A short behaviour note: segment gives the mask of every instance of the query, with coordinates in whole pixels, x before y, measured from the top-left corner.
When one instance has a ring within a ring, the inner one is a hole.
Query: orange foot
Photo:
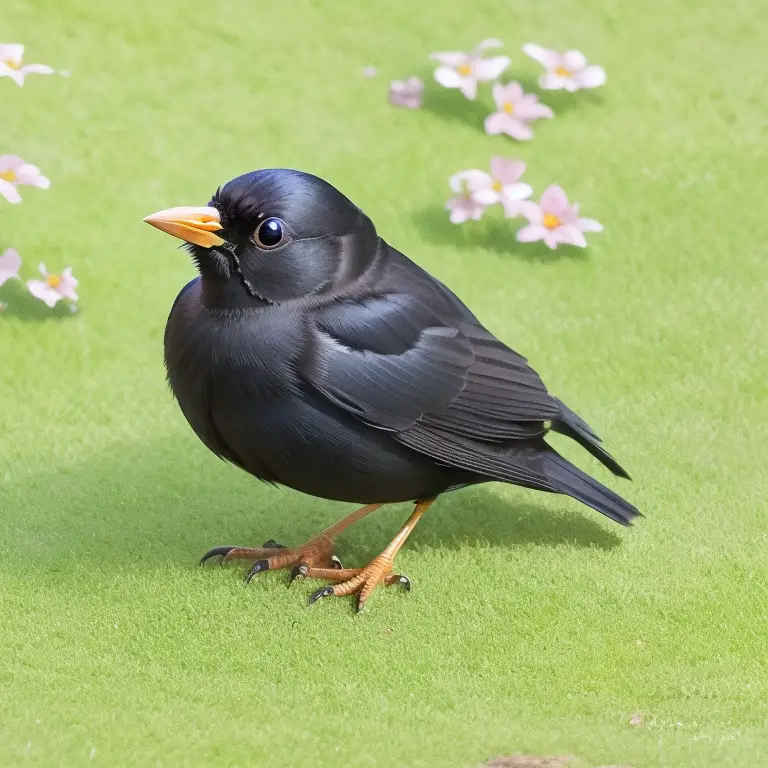
[[[422,515],[435,499],[430,499],[417,502],[414,511],[405,524],[385,550],[363,569],[339,569],[314,567],[306,562],[302,562],[294,568],[293,574],[335,582],[316,591],[310,596],[310,605],[321,598],[357,594],[356,611],[361,611],[373,590],[382,583],[388,586],[398,584],[410,591],[410,581],[406,576],[393,573],[392,568],[395,557]]]
[[[341,563],[333,555],[333,546],[335,538],[345,528],[381,506],[377,504],[367,506],[357,510],[299,547],[295,548],[287,548],[270,539],[260,548],[253,548],[233,546],[223,546],[215,547],[204,554],[200,561],[200,565],[215,557],[220,557],[221,565],[236,559],[244,559],[254,561],[246,576],[246,584],[257,574],[270,570],[284,569],[302,564],[323,569],[341,569]]]

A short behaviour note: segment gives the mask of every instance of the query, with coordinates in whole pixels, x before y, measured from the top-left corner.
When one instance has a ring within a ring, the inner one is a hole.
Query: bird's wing
[[[479,441],[496,442],[532,437],[544,433],[543,421],[558,415],[558,406],[525,359],[499,341],[481,326],[461,320],[455,326],[442,323],[424,303],[407,294],[389,294],[356,301],[344,300],[318,310],[312,316],[313,343],[300,366],[307,380],[333,402],[371,425],[401,433],[417,425],[423,430],[448,433]]]

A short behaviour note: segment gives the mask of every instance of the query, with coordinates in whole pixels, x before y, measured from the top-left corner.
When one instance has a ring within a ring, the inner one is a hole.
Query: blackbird
[[[331,582],[311,595],[311,602],[332,595],[356,595],[358,611],[378,584],[410,586],[407,578],[392,572],[394,558],[425,511],[442,492],[494,480],[572,497],[625,526],[639,513],[636,508],[562,457],[545,441],[550,430],[572,438],[616,475],[629,478],[586,422],[550,393],[526,359],[491,334],[453,292],[381,238],[370,219],[342,193],[316,176],[290,169],[265,169],[239,176],[219,189],[206,207],[175,207],[147,216],[144,221],[184,241],[201,275],[182,288],[172,307],[165,333],[165,360],[170,387],[192,429],[212,452],[268,483],[284,485],[313,496],[365,505],[301,546],[289,549],[268,540],[262,548],[216,547],[202,557],[255,560],[246,578],[267,570],[292,567],[292,573]],[[414,501],[413,513],[385,550],[362,569],[342,569],[332,554],[335,536],[385,503]]]

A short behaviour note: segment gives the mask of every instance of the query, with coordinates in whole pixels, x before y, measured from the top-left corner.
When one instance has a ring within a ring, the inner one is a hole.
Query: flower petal
[[[14,278],[19,279],[18,273],[22,262],[21,258],[16,249],[8,248],[0,256],[0,287],[8,280]]]
[[[511,202],[516,202],[521,201],[531,196],[533,189],[529,184],[518,182],[519,183],[503,185],[503,195]]]
[[[459,193],[464,193],[465,185],[471,192],[491,186],[492,180],[489,174],[483,171],[476,169],[471,169],[457,173],[450,177],[449,184],[452,190]]]
[[[503,43],[499,40],[495,38],[489,38],[484,40],[476,46],[475,45],[474,52],[475,54],[479,55],[488,49],[493,48],[502,47]]]
[[[55,306],[58,301],[62,298],[58,292],[49,286],[46,282],[38,280],[28,280],[27,285],[28,291],[35,297],[45,302],[51,308]]]
[[[557,242],[572,245],[583,248],[587,246],[587,242],[581,231],[575,225],[567,225],[556,228],[552,233],[554,238]]]
[[[44,189],[50,188],[50,181],[42,175],[38,167],[30,164],[25,164],[16,169],[17,180],[19,184],[34,186]]]
[[[438,61],[450,67],[457,67],[468,62],[469,56],[466,52],[439,52],[430,54],[430,58]]]
[[[516,239],[520,242],[533,242],[543,240],[547,234],[547,231],[545,227],[538,225],[529,224],[521,228],[516,235]]]
[[[606,81],[606,74],[604,69],[597,65],[590,65],[577,75],[576,80],[583,88],[592,88],[602,86]]]
[[[547,72],[540,77],[539,84],[542,89],[549,90],[560,90],[564,89],[569,90],[574,90],[572,87],[575,81],[570,77],[564,77],[551,72]]]
[[[474,72],[476,79],[482,82],[494,80],[499,77],[504,70],[508,67],[511,61],[509,57],[503,56],[486,59],[477,59],[474,65]]]
[[[534,43],[528,43],[521,46],[524,53],[540,63],[545,67],[554,69],[560,64],[560,54],[556,51],[551,49],[547,49]]]
[[[24,75],[20,70],[9,67],[8,65],[0,61],[0,77],[9,77],[20,87],[22,87],[24,83]]]
[[[522,101],[515,105],[514,113],[517,118],[528,121],[543,118],[551,118],[555,115],[549,106],[534,101],[527,100]]]
[[[526,170],[526,165],[523,161],[517,160],[513,160],[499,156],[493,156],[490,162],[491,175],[503,184],[513,184],[519,180]]]
[[[586,218],[577,218],[576,225],[581,232],[602,232],[604,228],[602,224],[594,219]]]
[[[470,100],[475,100],[477,93],[477,79],[473,76],[462,77],[460,78],[459,89],[466,98]]]
[[[25,75],[30,74],[54,74],[55,70],[51,67],[47,65],[39,64],[31,64],[20,68],[20,72]]]
[[[434,79],[441,85],[447,88],[458,88],[463,78],[455,69],[447,66],[443,66],[437,68],[434,72]]]
[[[486,206],[495,204],[501,202],[501,198],[500,193],[491,187],[487,187],[476,191],[472,193],[472,198],[481,205]]]
[[[571,49],[565,52],[562,56],[562,63],[564,67],[574,74],[580,71],[586,67],[587,63],[586,57],[580,51]]]
[[[505,112],[496,112],[488,116],[485,121],[485,130],[488,135],[497,135],[505,132],[505,127],[507,122],[510,118]]]
[[[542,225],[543,219],[543,212],[539,204],[533,201],[526,200],[518,203],[517,206],[520,214],[528,220],[531,225]]]
[[[25,165],[25,161],[21,157],[13,155],[8,154],[4,155],[0,155],[0,172],[11,170],[15,171],[22,166]]]
[[[518,120],[512,117],[507,116],[508,120],[505,124],[505,133],[516,140],[525,141],[529,140],[533,138],[533,132],[529,125],[521,120]]]
[[[465,196],[461,196],[449,200],[446,204],[446,208],[450,210],[449,220],[453,223],[458,224],[470,219],[478,220],[482,216],[483,206]]]
[[[559,218],[563,219],[564,215],[571,214],[572,210],[564,190],[558,185],[551,185],[541,194],[540,204],[543,211],[554,214]]]
[[[4,197],[9,203],[16,204],[21,203],[21,197],[15,186],[6,180],[0,179],[0,195]]]

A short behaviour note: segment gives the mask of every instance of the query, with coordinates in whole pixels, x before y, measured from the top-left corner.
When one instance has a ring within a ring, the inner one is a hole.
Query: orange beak
[[[226,241],[214,233],[223,229],[220,220],[220,215],[217,209],[210,207],[202,207],[180,206],[155,213],[145,217],[143,221],[173,236],[194,244],[208,248],[224,245]]]

